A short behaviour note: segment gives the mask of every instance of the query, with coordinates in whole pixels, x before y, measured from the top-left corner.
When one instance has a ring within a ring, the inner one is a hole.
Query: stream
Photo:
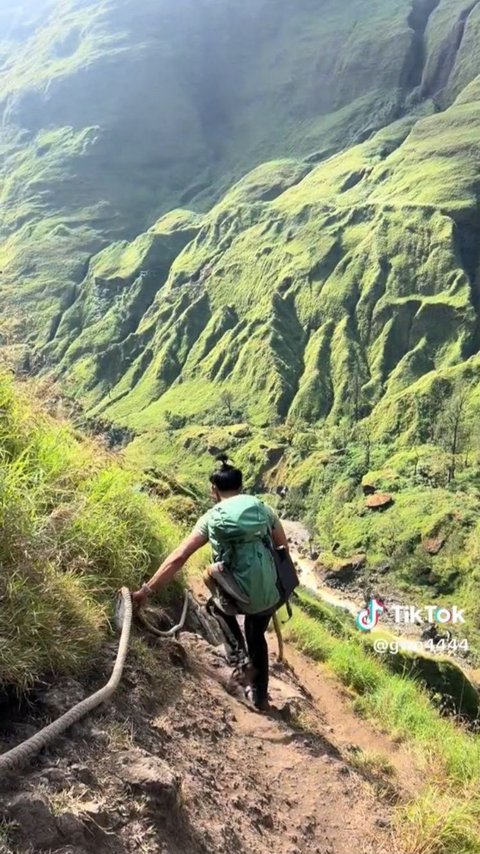
[[[308,545],[310,538],[309,532],[303,524],[297,521],[283,519],[282,524],[290,542],[290,551],[299,571],[299,575],[302,586],[313,593],[326,604],[350,613],[354,618],[365,605],[365,601],[360,598],[348,598],[344,594],[329,587],[321,582],[316,567],[316,562],[300,554],[299,549]],[[420,638],[420,627],[414,626],[405,626],[406,631],[415,633],[417,637],[407,637],[398,631],[398,624],[380,622],[369,634],[384,637],[388,631],[389,642],[395,642],[399,650],[416,653],[425,657],[445,658],[454,662],[463,672],[468,680],[478,688],[480,684],[480,669],[475,669],[471,667],[461,658],[447,649],[434,652],[425,648],[424,643]]]

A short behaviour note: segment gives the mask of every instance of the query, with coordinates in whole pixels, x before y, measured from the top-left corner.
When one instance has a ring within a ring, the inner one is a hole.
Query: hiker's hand
[[[147,591],[143,588],[141,588],[137,591],[132,593],[132,604],[135,609],[140,609],[144,607],[147,602],[149,597]]]

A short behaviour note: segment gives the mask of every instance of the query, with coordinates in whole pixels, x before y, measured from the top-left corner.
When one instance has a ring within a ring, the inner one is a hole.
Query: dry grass
[[[386,777],[391,778],[396,774],[395,769],[388,757],[384,754],[373,751],[365,751],[360,748],[348,751],[348,764],[360,772],[367,775],[378,778]]]
[[[399,813],[397,825],[399,837],[402,841],[402,851],[406,854],[477,854],[480,850],[479,836],[480,820],[480,800],[477,785],[461,792],[455,792],[446,784],[443,788],[437,785],[430,786],[409,805]]]
[[[135,738],[135,728],[132,720],[127,720],[123,721],[115,721],[106,725],[104,729],[107,737],[107,746],[108,750],[116,750],[118,751],[129,750],[134,746]]]

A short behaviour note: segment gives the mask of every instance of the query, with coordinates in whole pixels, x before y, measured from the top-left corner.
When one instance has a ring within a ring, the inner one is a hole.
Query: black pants
[[[256,700],[261,702],[267,699],[268,695],[269,666],[267,641],[265,635],[272,615],[246,615],[244,624],[245,630],[245,639],[236,616],[226,615],[215,608],[219,616],[227,626],[237,645],[237,651],[242,651],[247,653],[253,669],[253,686],[255,690]]]

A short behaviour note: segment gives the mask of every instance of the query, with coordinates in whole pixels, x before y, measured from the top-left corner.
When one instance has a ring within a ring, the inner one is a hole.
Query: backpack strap
[[[280,602],[276,610],[285,605],[288,617],[287,620],[281,621],[285,624],[288,623],[293,616],[293,612],[290,600],[290,592],[287,596],[282,590],[283,586],[281,576],[281,571],[279,567],[279,556],[273,540],[273,530],[269,524],[269,535],[263,538],[264,545],[271,554],[273,559],[277,574],[277,585],[281,598]],[[298,576],[296,582],[294,586],[298,586]]]

